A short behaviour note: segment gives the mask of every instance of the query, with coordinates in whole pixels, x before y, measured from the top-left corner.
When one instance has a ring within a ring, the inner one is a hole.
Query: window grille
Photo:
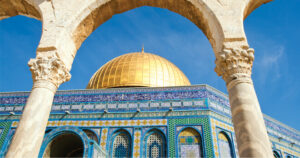
[[[220,134],[219,132],[218,138],[218,142],[220,154],[220,158],[232,158],[233,156],[232,157],[232,152],[230,144],[230,140],[228,138],[225,134],[221,132]]]
[[[124,133],[121,133],[119,134],[114,138],[113,143],[113,149],[112,153],[113,157],[119,158],[130,157],[130,146],[131,148],[130,140],[128,135]]]
[[[147,142],[147,150],[146,148],[147,153],[147,157],[152,158],[157,158],[166,157],[165,152],[165,142],[160,134],[156,132],[152,133],[149,137],[148,135]]]

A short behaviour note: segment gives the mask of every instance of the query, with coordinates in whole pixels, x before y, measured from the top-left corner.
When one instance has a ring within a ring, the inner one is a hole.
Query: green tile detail
[[[1,149],[8,133],[10,127],[12,122],[10,121],[1,121],[0,123],[0,127],[2,130],[2,132],[0,138],[0,149]]]
[[[200,117],[198,118],[192,118],[174,119],[169,119],[168,124],[168,132],[169,150],[169,157],[176,157],[176,140],[175,130],[176,132],[175,126],[178,125],[186,125],[184,124],[190,125],[194,125],[192,124],[198,125],[202,125],[203,127],[204,138],[202,138],[205,142],[205,156],[208,157],[214,157],[213,151],[213,147],[212,142],[210,125],[208,117]]]
[[[188,144],[192,144],[194,142],[194,138],[190,137],[189,136],[186,140],[187,145]]]

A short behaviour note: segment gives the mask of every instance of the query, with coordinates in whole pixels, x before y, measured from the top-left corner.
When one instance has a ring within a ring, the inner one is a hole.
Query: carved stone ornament
[[[64,82],[70,80],[71,76],[69,72],[66,68],[64,64],[60,59],[55,56],[51,56],[45,57],[46,56],[41,56],[34,59],[30,59],[30,60],[28,63],[30,70],[32,73],[32,77],[34,82],[39,81],[44,81],[42,80],[48,81],[52,83],[57,87]]]
[[[226,83],[228,84],[232,81],[237,79],[241,79],[248,80],[247,82],[251,82],[252,64],[253,64],[254,56],[254,49],[250,48],[243,49],[241,48],[226,48],[216,56],[216,62],[215,60],[216,65],[215,72],[219,75],[217,76],[222,76]]]

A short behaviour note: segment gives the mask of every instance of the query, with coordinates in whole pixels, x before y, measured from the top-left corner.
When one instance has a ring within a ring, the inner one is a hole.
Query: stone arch
[[[40,9],[36,6],[34,2],[30,0],[3,0],[1,1],[0,2],[0,20],[11,17],[19,15],[23,15],[29,17],[34,18],[38,20],[41,20],[41,14]]]
[[[251,13],[257,8],[263,4],[267,3],[273,0],[249,0],[249,1],[245,6],[243,15],[245,20],[250,14]]]
[[[146,133],[143,139],[143,155],[146,157],[167,157],[167,140],[165,135],[161,130],[154,128],[146,132]],[[157,150],[158,151],[153,151],[153,150]]]
[[[234,153],[232,144],[232,140],[231,139],[226,132],[221,131],[221,132],[218,133],[218,145],[219,149],[220,157],[225,157],[232,158],[234,157]]]
[[[92,2],[80,12],[72,19],[68,22],[67,27],[72,35],[73,40],[77,49],[81,46],[82,42],[99,26],[111,18],[113,15],[122,13],[126,11],[140,7],[145,6],[157,7],[167,9],[174,12],[179,14],[185,17],[191,21],[202,30],[210,42],[214,50],[218,47],[222,46],[217,42],[224,38],[222,29],[220,24],[217,18],[214,13],[209,7],[206,3],[201,0],[200,1],[188,0],[172,0],[168,1],[164,0],[111,0],[105,1],[95,0]]]

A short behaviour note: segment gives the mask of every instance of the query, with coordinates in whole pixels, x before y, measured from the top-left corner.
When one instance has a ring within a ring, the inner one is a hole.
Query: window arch
[[[118,158],[118,157],[122,158],[127,157],[131,157],[131,138],[130,134],[126,131],[125,130],[121,130],[116,132],[115,132],[112,137],[111,146],[111,151],[110,153],[111,157],[115,157]]]
[[[93,140],[97,143],[99,143],[97,135],[91,130],[87,129],[83,129],[83,130],[88,137],[89,139]]]
[[[81,137],[75,133],[71,132],[64,132],[62,133],[61,133],[52,138],[52,139],[47,145],[43,153],[43,156],[41,157],[84,157],[84,143]]]
[[[230,138],[223,132],[220,132],[218,135],[218,144],[220,155],[221,158],[233,158],[233,154],[231,144]]]
[[[290,154],[286,154],[286,158],[292,158],[292,156]]]
[[[202,140],[200,135],[199,132],[192,128],[187,128],[183,130],[182,130],[178,136],[178,153],[179,157],[203,157],[203,153]]]
[[[156,158],[167,157],[166,152],[167,147],[166,144],[166,139],[163,133],[158,130],[151,130],[145,135],[144,144],[145,145],[144,149],[146,149],[144,153],[145,155],[145,157],[154,158]]]
[[[45,134],[47,134],[53,130],[51,129],[46,129]]]
[[[280,153],[279,155],[278,151],[274,150],[273,151],[274,158],[281,158]]]

